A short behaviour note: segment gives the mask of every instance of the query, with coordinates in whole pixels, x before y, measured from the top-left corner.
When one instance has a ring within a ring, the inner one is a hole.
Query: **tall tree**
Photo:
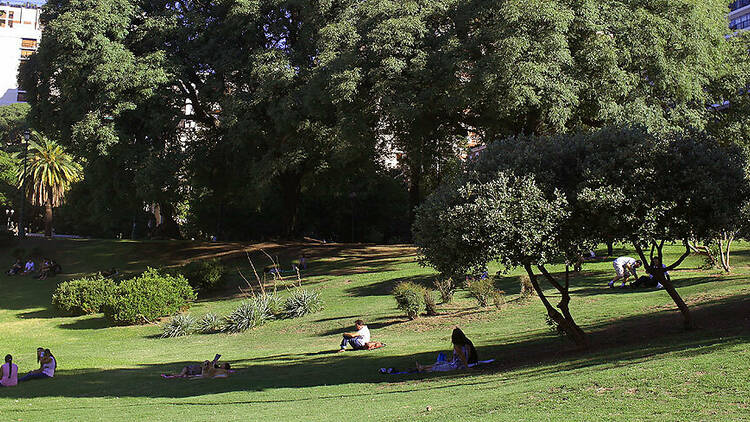
[[[22,187],[25,183],[27,189],[26,196],[35,205],[45,207],[45,236],[52,236],[53,208],[62,205],[66,192],[70,189],[71,185],[82,178],[82,167],[59,145],[55,142],[46,138],[35,132],[36,141],[30,141],[27,159],[28,163],[28,169],[19,166],[18,175],[18,186]]]

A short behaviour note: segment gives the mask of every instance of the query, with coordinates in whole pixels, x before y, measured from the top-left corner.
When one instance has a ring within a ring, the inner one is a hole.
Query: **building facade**
[[[0,2],[0,106],[20,102],[26,102],[25,93],[18,88],[17,76],[20,63],[36,51],[42,34],[42,29],[39,21],[41,10],[40,6],[29,3],[20,4]]]
[[[741,30],[750,28],[750,0],[736,0],[730,4],[729,23],[730,28],[734,30]]]

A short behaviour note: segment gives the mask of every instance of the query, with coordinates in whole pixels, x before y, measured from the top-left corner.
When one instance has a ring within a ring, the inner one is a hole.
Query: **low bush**
[[[521,290],[520,294],[522,298],[526,298],[531,297],[535,295],[535,291],[530,279],[528,275],[525,274],[520,276],[520,282]]]
[[[313,290],[298,288],[292,289],[290,295],[285,299],[283,313],[286,318],[293,318],[300,317],[320,311],[323,307],[323,302],[318,292]]]
[[[500,290],[493,292],[493,302],[496,308],[496,309],[500,310],[505,303],[506,302],[505,297],[505,292],[501,290]]]
[[[216,333],[222,331],[223,322],[221,318],[217,314],[211,313],[207,313],[198,320],[196,324],[196,331],[201,333],[206,334]]]
[[[448,303],[452,302],[453,296],[455,292],[456,288],[455,284],[451,278],[447,277],[445,278],[439,278],[435,279],[434,284],[435,288],[440,292],[442,303]]]
[[[162,338],[168,338],[184,336],[191,334],[196,331],[196,321],[194,317],[189,314],[180,314],[172,317],[169,322],[168,322],[163,325],[163,331],[161,335]]]
[[[52,303],[61,314],[71,316],[76,316],[101,312],[104,304],[112,294],[116,286],[114,282],[98,274],[94,276],[67,281],[59,284],[52,296]]]
[[[431,290],[425,289],[424,299],[426,315],[431,316],[438,315],[436,302],[434,298]]]
[[[202,294],[219,289],[223,286],[226,280],[226,269],[219,259],[206,259],[205,260],[195,261],[189,263],[183,266],[179,269],[179,273],[183,275],[194,289],[198,292]]]
[[[160,317],[174,314],[189,307],[190,302],[196,299],[196,294],[186,279],[182,275],[174,276],[160,272],[149,267],[144,273],[137,277],[123,281],[117,286],[103,308],[106,317],[116,324],[121,325],[148,323]]]
[[[242,302],[231,314],[224,317],[222,331],[229,333],[239,333],[265,324],[272,316],[268,314],[264,303],[256,299]]]
[[[491,276],[486,278],[473,280],[468,283],[468,291],[470,296],[475,298],[481,307],[485,307],[489,305],[490,301],[492,301],[496,291],[494,285],[494,280]]]
[[[397,307],[401,310],[405,312],[407,317],[411,319],[417,318],[424,305],[425,290],[423,287],[411,282],[401,282],[393,289],[393,295],[397,303]]]

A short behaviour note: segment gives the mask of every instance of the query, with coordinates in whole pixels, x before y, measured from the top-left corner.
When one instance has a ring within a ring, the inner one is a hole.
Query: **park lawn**
[[[250,245],[236,243],[142,242],[90,240],[29,240],[23,247],[58,258],[67,275],[45,281],[0,275],[0,354],[12,353],[22,372],[35,368],[34,350],[39,346],[51,348],[60,363],[55,378],[0,390],[0,420],[349,420],[362,418],[388,420],[461,420],[487,418],[494,420],[619,420],[646,419],[675,420],[750,420],[750,353],[747,346],[750,335],[750,243],[736,245],[733,274],[699,270],[704,258],[691,256],[673,276],[680,292],[692,308],[698,328],[684,332],[679,314],[665,291],[607,289],[606,283],[613,273],[609,258],[587,263],[573,281],[572,314],[589,335],[592,347],[583,353],[548,329],[539,299],[519,300],[518,272],[509,273],[498,285],[507,293],[504,307],[481,309],[461,290],[452,304],[439,306],[441,315],[409,321],[401,317],[389,292],[400,279],[429,283],[435,273],[418,265],[414,249],[408,246],[319,245],[302,243]],[[303,248],[312,258],[301,283],[320,290],[326,306],[322,312],[293,320],[276,321],[239,335],[212,334],[169,339],[158,338],[160,326],[109,327],[102,316],[57,317],[49,301],[56,282],[113,266],[131,275],[149,266],[172,266],[193,258],[222,257],[233,270],[231,283],[225,292],[197,302],[189,311],[194,315],[230,312],[241,300],[247,285],[240,272],[254,284],[249,258],[258,268],[269,264],[260,247],[277,257],[285,269]],[[477,347],[481,359],[495,358],[496,362],[475,371],[436,374],[380,375],[378,367],[404,368],[433,361],[438,351],[450,349],[450,329],[459,324]],[[210,358],[218,352],[239,371],[227,380],[163,380],[158,374],[179,371],[184,364]],[[388,344],[377,351],[334,354],[343,332],[360,316],[368,322],[374,338]],[[10,263],[12,247],[0,250],[1,261]],[[670,258],[678,256],[682,247],[668,246]]]

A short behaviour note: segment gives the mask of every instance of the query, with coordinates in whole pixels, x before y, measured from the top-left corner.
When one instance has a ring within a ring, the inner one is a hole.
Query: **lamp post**
[[[30,130],[26,129],[23,134],[24,144],[23,167],[23,173],[21,191],[21,197],[19,217],[18,233],[19,239],[25,239],[24,215],[26,198],[25,199],[26,189],[26,177],[27,162],[28,144],[31,134]]]

